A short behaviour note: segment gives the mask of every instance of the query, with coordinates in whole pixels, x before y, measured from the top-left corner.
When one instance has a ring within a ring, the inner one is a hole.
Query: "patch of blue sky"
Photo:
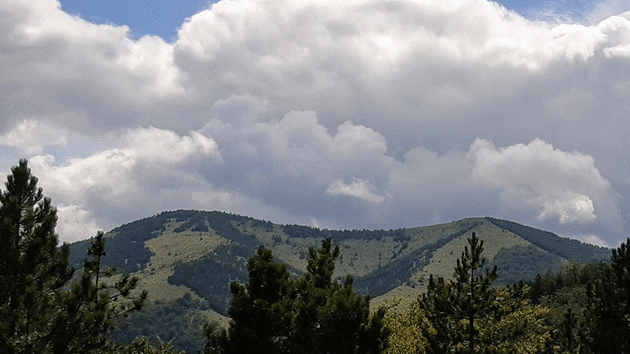
[[[177,31],[185,20],[201,10],[211,6],[212,1],[204,0],[157,0],[153,1],[139,0],[60,0],[62,8],[67,13],[79,16],[88,21],[99,24],[127,25],[130,30],[130,37],[136,39],[146,35],[158,35],[168,42],[172,42],[176,39]]]
[[[558,22],[577,22],[582,23],[588,21],[588,16],[595,7],[600,1],[572,0],[540,0],[536,1],[526,0],[502,0],[497,1],[507,8],[512,10],[531,20],[536,20]]]
[[[136,39],[146,35],[156,35],[168,42],[173,42],[176,38],[178,31],[185,19],[204,9],[209,7],[216,1],[200,0],[157,0],[153,1],[139,0],[60,0],[63,10],[70,14],[77,15],[91,22],[102,24],[127,25],[130,30],[130,37]],[[529,19],[536,20],[572,22],[584,22],[588,13],[601,1],[573,0],[498,0],[497,2]]]

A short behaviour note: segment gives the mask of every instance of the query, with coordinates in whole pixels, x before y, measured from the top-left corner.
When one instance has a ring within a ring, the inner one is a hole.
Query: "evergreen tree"
[[[209,339],[206,349],[206,353],[279,353],[284,345],[283,338],[286,338],[287,318],[284,313],[283,301],[288,291],[289,273],[284,265],[279,264],[274,261],[271,251],[260,245],[256,254],[248,260],[247,267],[249,274],[249,280],[247,284],[242,284],[234,282],[229,285],[232,296],[228,313],[232,320],[228,331],[222,330],[210,325],[205,329]]]
[[[104,270],[100,269],[101,260],[106,254],[104,232],[99,232],[96,237],[92,238],[87,253],[89,257],[85,262],[81,279],[70,285],[69,291],[61,292],[57,296],[58,310],[53,322],[52,338],[56,338],[53,343],[55,353],[87,353],[97,348],[107,348],[113,345],[107,337],[107,333],[115,328],[117,320],[132,311],[140,310],[147,296],[146,289],[138,296],[132,296],[131,291],[136,288],[138,278],[123,274],[118,281],[111,284],[104,280],[114,275],[115,269],[111,268]]]
[[[467,327],[468,353],[475,353],[475,342],[479,332],[475,326],[475,321],[479,318],[487,315],[492,299],[492,292],[490,288],[497,275],[497,270],[496,265],[492,271],[486,270],[485,275],[480,273],[486,262],[486,258],[481,256],[483,249],[483,241],[476,237],[474,231],[471,238],[468,241],[470,248],[470,253],[467,245],[465,248],[461,258],[457,260],[457,265],[455,269],[455,275],[456,295],[459,301],[454,308],[458,313],[459,316],[465,318],[468,322]]]
[[[353,278],[349,278],[342,284],[333,280],[334,262],[339,254],[339,247],[332,247],[331,240],[323,240],[321,249],[309,249],[307,272],[303,277],[290,278],[286,266],[275,262],[269,250],[261,246],[253,257],[248,260],[249,282],[245,284],[231,283],[232,298],[228,312],[232,320],[228,330],[222,330],[213,325],[207,325],[205,329],[208,341],[205,349],[206,353],[299,353],[303,354],[336,353],[352,354],[357,353],[378,353],[384,348],[387,336],[382,323],[384,310],[370,317],[369,310],[369,296],[359,296],[352,290]]]
[[[4,354],[23,353],[86,353],[93,350],[106,347],[107,341],[104,334],[113,327],[113,319],[129,310],[139,309],[147,293],[129,302],[113,301],[120,297],[125,298],[136,285],[137,279],[124,276],[115,285],[114,289],[108,289],[102,284],[96,285],[95,279],[100,273],[100,257],[105,256],[103,235],[99,234],[90,247],[91,261],[86,262],[86,266],[80,281],[70,284],[74,271],[68,264],[69,246],[65,244],[58,249],[58,238],[54,231],[57,219],[56,210],[51,204],[51,199],[43,197],[43,190],[37,187],[38,179],[32,175],[26,160],[20,160],[19,165],[12,168],[12,173],[7,179],[5,192],[0,193],[0,352]]]
[[[353,277],[347,277],[343,283],[332,279],[335,267],[334,261],[338,258],[340,252],[338,246],[333,247],[330,239],[324,239],[320,249],[310,248],[306,274],[301,278],[296,280],[294,289],[300,289],[295,296],[292,311],[295,315],[291,342],[293,346],[292,352],[307,353],[378,353],[385,348],[387,335],[383,325],[384,310],[380,310],[371,317],[369,310],[370,295],[360,296],[353,291]]]
[[[309,249],[309,256],[307,265],[305,279],[315,287],[324,290],[332,285],[332,278],[335,267],[334,263],[339,256],[340,250],[338,246],[332,247],[332,243],[330,239],[326,239],[322,241],[322,247],[317,250],[311,247]]]
[[[55,303],[57,293],[71,279],[73,272],[68,265],[69,246],[65,245],[61,248],[57,249],[58,239],[54,231],[57,222],[56,211],[49,198],[44,198],[42,189],[37,187],[38,177],[32,176],[26,160],[20,160],[19,165],[12,168],[5,184],[6,190],[0,194],[0,353],[34,352],[41,341],[47,340],[48,328],[56,310],[50,305]]]
[[[482,269],[487,261],[482,255],[483,251],[483,243],[474,232],[468,242],[470,248],[466,246],[455,268],[455,280],[447,281],[441,278],[436,281],[431,275],[427,292],[421,298],[421,306],[430,316],[437,332],[432,348],[433,352],[440,353],[459,352],[472,354],[482,352],[480,348],[477,320],[491,314],[492,292],[491,285],[497,276],[496,265],[492,271]]]
[[[610,265],[605,268],[602,276],[592,282],[587,290],[590,300],[590,308],[594,318],[592,332],[592,340],[591,347],[595,353],[628,353],[630,347],[630,238],[618,248],[613,250]]]

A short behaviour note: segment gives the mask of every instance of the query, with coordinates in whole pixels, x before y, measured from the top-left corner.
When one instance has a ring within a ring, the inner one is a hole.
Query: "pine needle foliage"
[[[110,275],[111,271],[102,272],[100,268],[101,258],[105,256],[105,242],[101,232],[92,240],[83,272],[78,281],[71,283],[75,270],[68,265],[69,249],[67,243],[58,248],[58,237],[55,233],[57,219],[56,210],[48,197],[44,197],[42,188],[37,187],[38,179],[33,176],[26,160],[20,160],[18,165],[13,167],[5,185],[6,191],[0,192],[0,352],[4,354],[31,353],[89,353],[108,346],[107,332],[113,328],[115,319],[131,311],[140,309],[147,293],[132,298],[131,293],[137,283],[137,278],[124,276],[110,286],[101,277]]]
[[[205,352],[209,354],[262,353],[342,354],[374,354],[382,352],[386,345],[387,333],[383,325],[384,310],[370,316],[368,296],[360,296],[353,291],[353,280],[350,276],[342,283],[332,278],[334,262],[340,254],[338,246],[333,247],[331,240],[326,238],[318,250],[310,248],[306,275],[299,277],[291,277],[285,265],[275,262],[270,250],[260,245],[256,254],[247,261],[249,280],[247,284],[231,283],[232,296],[228,313],[232,320],[229,329],[220,329],[215,325],[207,325],[205,329],[208,339]]]

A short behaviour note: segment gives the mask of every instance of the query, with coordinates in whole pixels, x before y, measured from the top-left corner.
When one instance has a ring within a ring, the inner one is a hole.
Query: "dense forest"
[[[147,293],[136,290],[139,278],[125,274],[137,271],[137,264],[123,268],[121,273],[112,268],[105,245],[113,240],[100,233],[82,245],[83,263],[78,266],[72,259],[68,245],[59,245],[55,230],[57,219],[55,208],[37,185],[39,179],[32,175],[25,159],[12,169],[0,197],[0,353],[170,353],[202,351],[208,353],[389,353],[629,353],[630,347],[630,239],[613,251],[609,261],[591,263],[592,255],[581,254],[577,246],[573,249],[547,244],[573,260],[560,269],[522,279],[499,280],[501,272],[512,272],[498,266],[500,257],[527,256],[536,250],[529,247],[516,248],[505,254],[498,253],[490,263],[485,259],[483,235],[471,232],[450,278],[430,277],[427,290],[415,298],[400,298],[376,308],[370,308],[371,296],[358,291],[354,277],[334,278],[333,273],[340,256],[339,242],[350,234],[330,230],[319,246],[308,249],[306,272],[298,273],[274,259],[272,251],[219,218],[211,225],[193,220],[180,227],[219,230],[258,247],[253,255],[239,248],[218,250],[246,260],[242,270],[247,276],[236,279],[228,274],[214,277],[217,283],[229,283],[230,298],[213,303],[186,296],[177,304],[146,303]],[[205,317],[182,312],[180,308],[203,309],[224,306],[231,322],[226,326],[208,322]],[[161,328],[161,340],[141,331],[133,321]],[[540,230],[526,229],[517,232],[528,233],[534,242],[551,242]],[[141,246],[143,236],[128,232],[114,237],[127,237],[139,244],[137,252],[146,252]],[[308,236],[315,228],[286,226],[292,234]],[[555,256],[540,254],[540,261],[556,264]],[[370,288],[378,287],[378,276],[361,280],[371,284]],[[159,231],[164,223],[146,220],[155,224],[145,226]],[[406,238],[402,231],[389,231],[392,238]],[[491,219],[505,228],[518,227],[500,220]],[[211,259],[194,264],[211,266]],[[368,239],[377,232],[364,231]],[[197,347],[189,346],[194,341],[202,342]],[[264,224],[270,232],[274,225]]]

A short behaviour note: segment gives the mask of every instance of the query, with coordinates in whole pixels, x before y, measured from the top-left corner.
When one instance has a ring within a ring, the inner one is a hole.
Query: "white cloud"
[[[177,195],[178,192],[186,192],[186,186],[193,190],[207,186],[198,179],[193,167],[202,161],[206,163],[217,163],[221,160],[214,141],[198,132],[191,132],[190,136],[179,136],[172,132],[151,127],[131,130],[127,131],[120,139],[120,147],[102,150],[83,158],[73,158],[60,165],[56,164],[53,155],[31,157],[30,162],[34,174],[40,177],[40,182],[54,202],[64,206],[59,212],[69,216],[62,220],[71,224],[63,230],[74,230],[77,224],[76,219],[87,220],[88,226],[102,223],[89,221],[88,216],[95,215],[94,210],[106,210],[110,208],[141,213],[143,209],[133,210],[142,204],[155,202],[155,206],[168,208],[168,203],[181,198],[190,201],[190,195]],[[97,220],[103,216],[96,215]]]
[[[616,0],[607,0],[605,14],[587,25],[561,20],[533,22],[487,0],[320,1],[272,0],[220,1],[184,22],[174,44],[153,36],[131,39],[125,26],[97,25],[63,12],[56,0],[26,1],[8,0],[0,9],[0,108],[2,147],[39,155],[30,159],[47,192],[68,211],[91,213],[100,227],[110,227],[169,208],[215,208],[292,222],[313,220],[326,227],[400,227],[447,221],[474,215],[491,215],[555,228],[568,234],[573,224],[585,229],[578,231],[619,240],[624,228],[620,215],[630,210],[627,151],[630,76],[627,65],[630,42],[630,15],[619,13],[628,5]],[[336,216],[323,213],[335,204]],[[506,148],[494,148],[490,140]]]
[[[603,51],[606,56],[611,57],[615,57],[630,58],[630,11],[624,16],[612,16],[601,22],[598,26],[607,37],[607,46]]]
[[[543,207],[539,215],[539,219],[558,218],[560,224],[578,222],[589,222],[594,221],[596,217],[594,211],[593,200],[588,196],[583,194],[567,192],[563,195],[540,196],[535,199],[535,205]]]
[[[97,232],[102,230],[97,224],[94,215],[89,211],[83,209],[76,205],[64,205],[62,204],[57,206],[57,211],[58,221],[56,230],[60,237],[59,241],[62,243],[65,242],[71,243],[95,236]]]
[[[119,125],[127,120],[130,114],[139,117],[151,115],[156,119],[163,116],[159,112],[165,108],[164,104],[173,105],[172,99],[182,100],[185,91],[181,83],[183,79],[173,61],[172,46],[157,37],[145,36],[136,41],[129,39],[127,26],[97,25],[63,12],[58,2],[53,0],[29,2],[11,0],[3,2],[0,15],[3,19],[0,29],[2,54],[0,65],[5,69],[0,71],[0,97],[3,97],[0,112],[9,123],[19,121],[24,117],[59,114],[69,110],[84,111],[90,119],[86,124],[78,127],[65,122],[64,128],[100,130]],[[53,123],[62,123],[58,120]]]
[[[499,149],[487,140],[477,139],[468,151],[468,157],[474,161],[473,178],[476,183],[490,187],[500,189],[505,203],[514,206],[521,205],[536,208],[540,219],[557,219],[560,223],[591,222],[596,218],[594,200],[608,196],[610,184],[594,165],[594,158],[576,152],[568,153],[557,149],[542,140],[536,139],[526,145],[518,144]]]
[[[251,124],[243,125],[229,121],[225,122],[218,118],[213,119],[203,130],[216,139],[228,168],[234,168],[249,176],[248,181],[255,185],[270,183],[284,185],[308,181],[311,186],[328,186],[334,179],[355,177],[361,178],[370,172],[375,172],[373,166],[385,166],[394,162],[391,157],[386,156],[387,148],[384,137],[370,128],[350,122],[344,122],[338,126],[336,134],[330,134],[325,126],[320,123],[315,111],[293,111],[286,114],[278,121],[258,122],[258,118],[250,118]],[[235,121],[242,121],[237,117],[230,117]],[[240,108],[241,100],[236,103]],[[259,107],[254,101],[253,106]]]
[[[588,235],[570,235],[571,238],[574,238],[587,243],[598,246],[611,248],[618,247],[615,245],[613,245],[605,241],[599,236],[591,234],[586,234]]]
[[[171,131],[151,127],[143,129],[132,129],[127,132],[123,138],[124,143],[127,147],[128,153],[143,161],[161,163],[175,163],[189,158],[195,155],[214,155],[218,158],[220,158],[217,145],[213,140],[195,131],[190,132],[190,136],[181,137]]]
[[[33,119],[29,120],[25,119],[10,131],[0,136],[0,145],[4,145],[8,146],[17,147],[25,153],[30,155],[42,153],[43,149],[50,146],[66,146],[68,142],[66,130],[60,129],[50,123]]]
[[[60,166],[55,166],[54,156],[35,156],[30,161],[42,175],[42,180],[53,186],[65,196],[79,201],[97,189],[99,194],[107,195],[114,204],[114,199],[127,195],[139,195],[138,192],[148,184],[157,183],[165,176],[176,178],[190,178],[183,175],[171,176],[171,168],[176,167],[179,163],[200,161],[200,159],[220,160],[215,141],[197,132],[191,132],[190,136],[181,137],[170,131],[150,127],[129,130],[120,139],[120,147],[101,151],[84,158],[75,158]]]
[[[377,193],[374,186],[367,181],[362,179],[353,178],[349,184],[345,183],[340,180],[333,181],[330,186],[326,189],[326,193],[333,196],[349,196],[373,203],[381,203],[385,198]]]
[[[453,151],[443,155],[422,147],[415,148],[404,155],[404,161],[400,161],[390,155],[386,140],[381,134],[366,126],[345,122],[337,126],[336,133],[332,133],[320,122],[315,112],[289,112],[278,121],[261,122],[260,117],[268,114],[264,110],[255,115],[250,114],[262,106],[255,101],[234,98],[233,103],[237,108],[231,108],[227,101],[222,104],[222,111],[240,112],[248,118],[216,116],[203,130],[206,134],[216,137],[223,159],[218,176],[230,176],[218,184],[230,189],[236,189],[261,199],[268,205],[274,205],[290,211],[297,217],[307,218],[327,227],[385,227],[419,224],[426,217],[436,221],[439,213],[455,214],[455,210],[478,204],[475,192],[471,190],[470,176],[472,165],[461,152]],[[475,207],[475,213],[483,213],[484,208]],[[252,108],[244,109],[245,100]],[[212,173],[208,178],[217,181]],[[329,198],[347,196],[352,198]]]

